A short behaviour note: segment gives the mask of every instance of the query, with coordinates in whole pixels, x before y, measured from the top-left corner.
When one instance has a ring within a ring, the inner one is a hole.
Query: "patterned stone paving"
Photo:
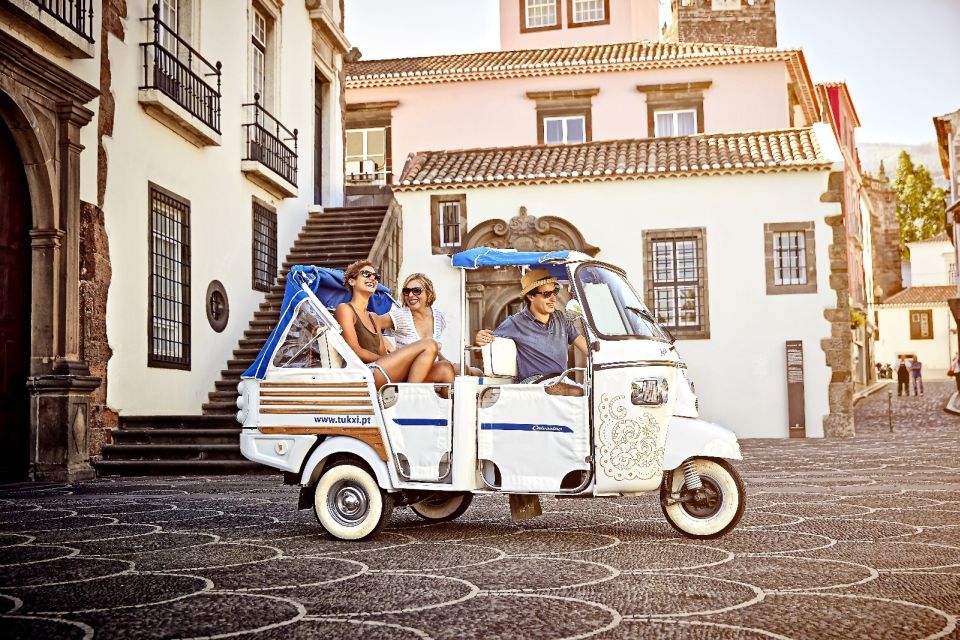
[[[364,543],[335,542],[322,536],[310,512],[295,512],[296,490],[268,477],[105,479],[77,484],[0,486],[0,638],[392,638],[931,638],[960,636],[960,418],[941,411],[953,384],[929,382],[926,397],[894,398],[895,432],[887,432],[885,390],[868,398],[857,407],[858,437],[850,440],[745,441],[742,465],[748,489],[747,511],[738,529],[723,539],[701,543],[682,539],[663,521],[656,499],[544,500],[544,518],[513,525],[504,498],[480,497],[459,522],[426,526],[407,509],[396,510],[392,524],[378,539]]]

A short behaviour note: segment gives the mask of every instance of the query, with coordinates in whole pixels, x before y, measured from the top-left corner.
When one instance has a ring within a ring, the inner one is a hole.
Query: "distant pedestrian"
[[[948,374],[954,377],[958,393],[960,393],[960,352],[953,358]]]
[[[922,364],[917,358],[912,358],[911,361],[910,366],[913,382],[913,387],[914,395],[918,395],[923,396],[922,366]]]
[[[898,389],[898,396],[906,395],[910,396],[909,387],[910,372],[904,359],[901,357],[898,361],[897,373]]]

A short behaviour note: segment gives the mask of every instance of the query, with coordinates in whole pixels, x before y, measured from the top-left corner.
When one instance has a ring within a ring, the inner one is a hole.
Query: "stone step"
[[[236,430],[238,426],[237,422],[219,417],[200,415],[172,415],[168,416],[120,416],[120,429],[114,430],[114,434],[125,430],[163,429],[167,430],[176,429],[182,430],[187,429],[225,429]]]
[[[208,402],[203,405],[203,410],[206,415],[235,415],[237,412],[237,408],[235,400],[231,402],[219,401]]]
[[[116,429],[111,432],[112,437],[115,444],[191,444],[195,445],[214,444],[230,444],[239,448],[240,425],[235,422],[235,428],[231,429],[224,428],[210,429]],[[236,407],[234,402],[232,415],[236,413]],[[227,412],[223,412],[219,415],[226,416]]]
[[[109,475],[138,476],[145,475],[213,475],[244,474],[278,474],[279,472],[263,465],[246,460],[98,460],[93,463],[100,476]]]
[[[245,460],[237,444],[200,444],[196,443],[182,444],[125,443],[105,445],[102,450],[102,459],[111,461],[118,460],[216,460]]]

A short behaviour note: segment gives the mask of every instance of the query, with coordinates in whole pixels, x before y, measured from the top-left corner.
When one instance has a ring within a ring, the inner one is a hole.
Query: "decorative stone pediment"
[[[503,249],[515,249],[519,251],[552,251],[572,249],[594,256],[599,252],[599,248],[589,245],[576,227],[566,220],[553,216],[538,217],[529,215],[526,207],[520,207],[519,214],[507,221],[501,219],[485,221],[472,229],[466,239],[466,248],[481,246]]]

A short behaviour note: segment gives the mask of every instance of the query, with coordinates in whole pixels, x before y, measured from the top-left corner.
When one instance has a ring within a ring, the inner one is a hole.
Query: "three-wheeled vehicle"
[[[394,507],[409,506],[418,516],[433,522],[452,520],[465,513],[475,493],[593,497],[635,496],[658,491],[663,513],[670,524],[688,538],[717,538],[734,528],[743,513],[746,498],[742,481],[730,460],[742,460],[737,437],[726,428],[698,419],[697,397],[669,333],[659,325],[620,269],[575,251],[522,252],[477,248],[453,255],[452,266],[460,270],[460,344],[463,363],[468,357],[465,270],[484,268],[545,268],[568,287],[571,299],[563,313],[578,314],[589,348],[585,366],[536,384],[515,384],[517,362],[514,342],[499,338],[483,348],[483,377],[458,375],[451,390],[432,384],[390,383],[377,390],[371,371],[341,337],[341,329],[316,293],[332,271],[313,267],[294,267],[289,274],[279,323],[237,388],[242,452],[249,459],[284,471],[287,478],[301,485],[300,508],[313,508],[322,528],[337,539],[356,540],[372,537],[385,525]],[[583,386],[583,396],[553,395],[546,388],[561,379]]]

